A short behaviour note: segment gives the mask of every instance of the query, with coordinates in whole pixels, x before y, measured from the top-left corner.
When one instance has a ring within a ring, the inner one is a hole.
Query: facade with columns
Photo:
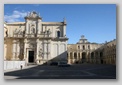
[[[71,64],[84,63],[88,63],[97,62],[95,61],[97,60],[92,57],[96,54],[93,52],[104,44],[91,43],[89,42],[88,41],[85,37],[86,36],[82,35],[80,40],[78,40],[80,41],[76,43],[78,44],[68,44],[68,49],[67,47],[68,51],[68,63]],[[100,62],[99,60],[98,62]]]
[[[28,13],[26,17],[25,18],[25,22],[24,22],[4,23],[4,60],[18,60],[16,61],[23,60],[27,62],[25,63],[35,63],[40,64],[49,63],[53,61],[67,61],[67,42],[68,38],[66,36],[66,22],[65,18],[64,21],[60,22],[43,22],[41,16],[37,13],[33,11],[29,13]]]
[[[84,35],[82,35],[81,38],[77,44],[68,44],[68,48],[67,46],[68,52],[68,63],[71,64],[75,64],[88,63],[103,64],[117,64],[115,63],[116,61],[116,40],[114,40],[110,42],[102,44],[88,42],[86,38],[85,39]]]

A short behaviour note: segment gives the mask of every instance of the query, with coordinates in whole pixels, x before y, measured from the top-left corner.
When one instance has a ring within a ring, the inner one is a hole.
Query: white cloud
[[[20,21],[20,19],[25,17],[27,14],[26,12],[21,12],[16,10],[14,11],[13,11],[12,15],[4,15],[4,20],[8,22],[15,22]]]

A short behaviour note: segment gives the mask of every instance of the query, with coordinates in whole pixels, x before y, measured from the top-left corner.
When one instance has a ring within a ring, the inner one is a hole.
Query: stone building
[[[80,40],[78,40],[80,41],[76,43],[78,44],[68,44],[68,62],[69,64],[80,63],[93,63],[97,62],[100,63],[100,61],[97,61],[95,57],[96,56],[99,54],[95,54],[95,50],[101,47],[103,44],[94,43],[88,42],[86,38],[85,39],[84,35],[82,35]]]
[[[17,61],[24,60],[27,64],[29,63],[33,63],[40,64],[49,63],[53,61],[66,61],[67,59],[67,42],[68,38],[66,36],[66,22],[65,18],[63,22],[44,22],[42,21],[42,17],[37,13],[35,11],[31,11],[33,12],[28,13],[26,17],[25,18],[25,22],[20,22],[6,23],[5,21],[4,26],[4,60],[13,61]]]
[[[86,40],[84,36],[81,36],[81,38],[77,44],[68,44],[68,49],[67,47],[68,51],[68,63],[71,64],[76,64],[87,63],[102,64],[116,64],[116,39],[115,39],[112,41],[102,44],[88,42],[87,39]]]
[[[103,58],[103,63],[108,64],[116,64],[116,39],[113,40],[109,42],[106,42],[103,48],[103,55],[104,53]]]

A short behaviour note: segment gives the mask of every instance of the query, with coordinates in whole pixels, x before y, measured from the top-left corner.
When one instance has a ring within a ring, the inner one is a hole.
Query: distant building
[[[88,42],[86,38],[85,39],[84,35],[82,35],[80,40],[78,40],[80,41],[76,43],[78,44],[68,44],[68,63],[72,64],[77,63],[89,63],[97,61],[96,60],[96,59],[93,58],[94,52],[95,50],[102,46],[102,44],[92,43]]]
[[[104,64],[115,64],[116,56],[116,40],[114,40],[110,42],[103,44],[94,43],[88,42],[86,38],[85,39],[84,35],[82,35],[81,38],[77,44],[68,44],[68,49],[67,47],[68,51],[68,63],[71,64],[76,64],[89,63]]]
[[[103,48],[102,46],[103,50],[103,63],[106,64],[116,64],[116,39],[113,40],[104,44]]]
[[[26,62],[27,64],[30,63],[40,64],[49,63],[53,61],[67,61],[67,42],[68,38],[66,36],[66,22],[65,18],[63,22],[43,22],[41,16],[40,18],[39,14],[33,11],[29,13],[28,14],[25,18],[25,22],[21,22],[7,23],[5,21],[4,26],[4,60],[7,61],[21,61],[21,60]]]

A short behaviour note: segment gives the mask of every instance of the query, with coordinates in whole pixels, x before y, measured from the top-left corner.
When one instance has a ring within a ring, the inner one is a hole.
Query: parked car
[[[51,62],[50,65],[53,66],[57,66],[58,64],[58,62]]]
[[[58,66],[61,67],[69,67],[71,65],[66,63],[67,62],[58,62]]]

